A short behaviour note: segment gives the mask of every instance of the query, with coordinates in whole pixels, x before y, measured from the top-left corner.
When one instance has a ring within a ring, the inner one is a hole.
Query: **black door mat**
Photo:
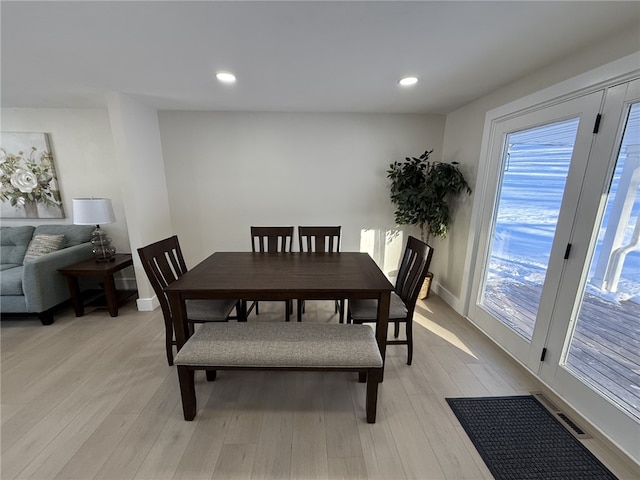
[[[446,400],[496,480],[516,480],[533,479],[556,480],[587,480],[596,479],[617,480],[617,478],[550,413],[532,396],[511,396],[507,397],[451,398]]]

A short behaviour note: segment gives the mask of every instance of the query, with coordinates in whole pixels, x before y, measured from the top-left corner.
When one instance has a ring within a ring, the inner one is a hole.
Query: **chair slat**
[[[300,252],[316,252],[320,253],[335,252],[339,252],[340,244],[341,226],[299,226],[298,230],[299,248]],[[340,323],[344,323],[344,299],[336,300],[335,312],[340,314],[339,319]],[[298,307],[298,321],[301,321],[302,312],[304,308],[304,301],[300,301]]]
[[[313,226],[298,226],[299,246],[300,252],[340,252],[340,244],[341,226],[335,226],[319,227]]]
[[[268,253],[286,253],[292,251],[292,243],[294,227],[263,227],[251,226],[251,243],[253,252]],[[246,308],[247,316],[255,307],[257,315],[259,312],[259,301],[252,301],[250,307]],[[287,300],[285,308],[286,310],[286,319],[288,322],[293,302],[292,300]],[[248,299],[242,300],[247,301]]]
[[[267,253],[288,252],[292,252],[292,243],[294,227],[259,227],[251,226],[252,248],[253,252]]]

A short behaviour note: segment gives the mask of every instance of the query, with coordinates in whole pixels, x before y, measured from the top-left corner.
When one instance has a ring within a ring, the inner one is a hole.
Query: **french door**
[[[491,126],[487,165],[479,224],[469,317],[498,343],[636,458],[640,458],[640,404],[640,211],[640,80],[635,80],[522,113],[495,120]]]
[[[490,174],[497,182],[487,185],[486,200],[481,230],[488,233],[481,239],[478,249],[484,256],[478,255],[479,263],[472,295],[475,300],[469,316],[507,350],[533,371],[538,371],[562,274],[566,246],[572,233],[566,227],[577,207],[581,180],[584,176],[593,138],[593,129],[603,98],[603,91],[595,93],[497,123],[492,136]]]

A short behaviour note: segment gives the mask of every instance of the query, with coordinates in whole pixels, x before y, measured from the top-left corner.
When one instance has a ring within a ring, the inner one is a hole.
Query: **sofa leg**
[[[38,316],[43,326],[44,325],[50,325],[54,323],[53,311],[52,310],[48,310],[43,312],[38,313]]]

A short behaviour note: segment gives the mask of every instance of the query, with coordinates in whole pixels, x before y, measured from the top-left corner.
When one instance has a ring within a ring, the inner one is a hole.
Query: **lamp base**
[[[93,246],[92,252],[93,252],[95,259],[97,263],[103,263],[115,261],[115,257],[116,249],[111,244],[111,238],[106,236],[106,232],[97,225],[96,228],[92,233],[92,237],[91,242]]]

